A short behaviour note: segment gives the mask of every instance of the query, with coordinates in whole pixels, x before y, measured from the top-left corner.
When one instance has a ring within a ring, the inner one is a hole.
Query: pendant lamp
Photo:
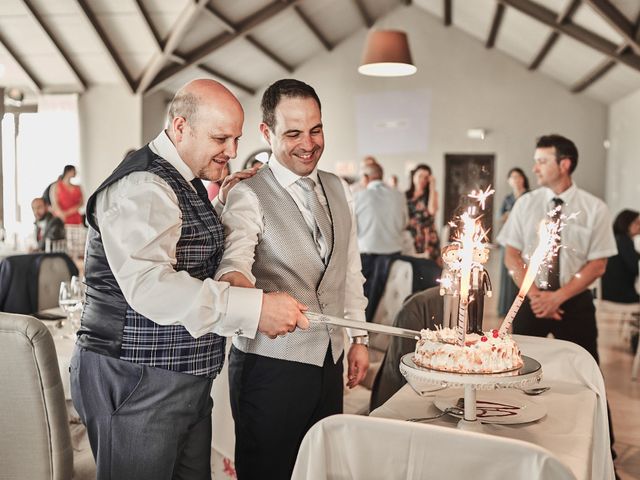
[[[417,70],[412,61],[408,43],[408,39],[405,32],[393,30],[376,30],[370,32],[367,38],[362,62],[358,70],[362,75],[387,77],[406,76],[414,74]]]

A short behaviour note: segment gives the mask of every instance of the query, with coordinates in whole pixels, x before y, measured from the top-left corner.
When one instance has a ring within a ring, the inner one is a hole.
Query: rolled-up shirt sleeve
[[[253,338],[257,330],[262,301],[262,290],[232,287],[226,282],[215,281],[211,278],[200,280],[191,276],[185,271],[176,271],[176,246],[181,234],[182,217],[177,198],[172,189],[159,177],[147,172],[135,172],[123,178],[100,193],[97,198],[95,213],[108,262],[128,304],[136,311],[160,325],[182,325],[195,338],[211,332],[225,337],[237,334]]]

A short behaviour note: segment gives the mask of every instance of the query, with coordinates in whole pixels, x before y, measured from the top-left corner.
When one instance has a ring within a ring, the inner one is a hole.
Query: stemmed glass
[[[70,282],[61,282],[59,294],[59,307],[66,313],[68,322],[70,323],[73,333],[79,329],[80,325],[80,315],[83,305],[83,298],[82,285],[78,278],[74,276]],[[73,334],[69,334],[64,337],[73,337]]]

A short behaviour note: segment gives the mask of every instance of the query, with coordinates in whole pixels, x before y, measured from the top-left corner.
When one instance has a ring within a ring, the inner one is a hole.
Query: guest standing
[[[415,252],[421,254],[441,265],[440,250],[440,243],[434,219],[438,209],[438,201],[435,178],[432,174],[431,168],[424,164],[420,164],[410,172],[410,186],[406,193],[406,197],[409,214],[409,230],[414,240]]]
[[[76,168],[72,165],[66,165],[61,176],[55,186],[55,206],[56,210],[54,213],[64,221],[65,225],[79,225],[83,224],[83,219],[80,210],[83,205],[83,195],[80,187],[72,183],[72,179],[76,176]]]
[[[508,183],[512,190],[512,193],[508,194],[503,201],[500,211],[501,219],[501,225],[505,224],[512,209],[516,201],[524,194],[530,190],[528,178],[522,169],[515,167],[509,171],[507,179]],[[501,251],[501,276],[498,309],[499,315],[504,316],[506,315],[519,290],[504,264],[504,247]]]
[[[609,258],[606,269],[601,281],[602,289],[602,299],[620,303],[639,303],[640,297],[635,286],[639,272],[640,253],[635,250],[634,237],[640,234],[640,213],[632,210],[624,210],[617,215],[612,226],[618,250],[618,254]]]

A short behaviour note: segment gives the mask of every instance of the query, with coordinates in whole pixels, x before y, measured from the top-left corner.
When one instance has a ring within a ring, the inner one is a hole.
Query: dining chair
[[[427,478],[445,478],[451,480],[467,480],[471,478],[490,478],[494,480],[511,480],[516,478],[522,480],[575,480],[573,473],[549,451],[528,442],[433,425],[413,423],[396,420],[350,415],[333,415],[315,424],[304,437],[293,472],[292,480],[362,479],[375,480],[421,480]]]

